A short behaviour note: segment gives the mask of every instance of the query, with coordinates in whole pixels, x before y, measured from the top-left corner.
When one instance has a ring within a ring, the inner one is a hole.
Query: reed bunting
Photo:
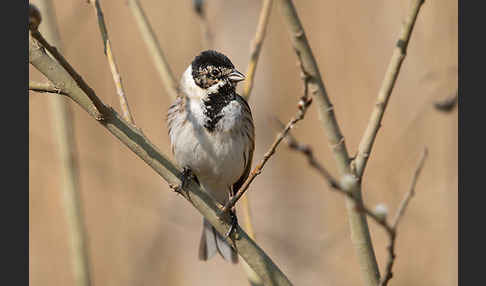
[[[231,61],[224,55],[216,51],[208,50],[195,57],[191,64],[182,75],[179,94],[174,104],[170,105],[167,118],[171,148],[177,162],[183,168],[186,175],[191,174],[201,187],[223,206],[230,199],[246,180],[250,171],[254,148],[254,126],[250,108],[246,100],[236,93],[235,89],[238,82],[245,79],[244,75],[235,69]],[[208,261],[217,251],[227,261],[238,262],[238,254],[213,227],[209,222],[204,219],[202,235],[199,248],[199,259]],[[231,211],[232,217],[236,220],[234,207]]]

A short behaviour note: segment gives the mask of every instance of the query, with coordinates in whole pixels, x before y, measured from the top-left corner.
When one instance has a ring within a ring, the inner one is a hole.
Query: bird
[[[183,168],[183,177],[192,176],[205,192],[222,205],[226,204],[243,184],[247,178],[250,172],[255,144],[255,135],[253,119],[250,107],[246,100],[236,92],[236,87],[239,82],[245,79],[245,75],[238,71],[227,56],[214,50],[205,50],[196,56],[181,76],[177,98],[168,110],[167,117],[168,130],[172,152],[178,165]],[[238,263],[238,253],[214,228],[207,220],[203,218],[203,228],[199,245],[199,260],[206,261],[218,252],[225,260],[234,263]],[[231,230],[238,225],[234,206],[230,211],[233,222]]]

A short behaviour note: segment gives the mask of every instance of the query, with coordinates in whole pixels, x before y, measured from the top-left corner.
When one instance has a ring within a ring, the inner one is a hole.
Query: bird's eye
[[[217,70],[212,70],[211,74],[213,75],[211,76],[217,77],[219,75],[219,71]]]

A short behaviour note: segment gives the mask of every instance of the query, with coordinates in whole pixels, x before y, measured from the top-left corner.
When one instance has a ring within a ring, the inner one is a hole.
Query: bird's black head
[[[192,69],[192,75],[195,83],[201,88],[206,89],[223,81],[228,83],[234,87],[238,81],[245,79],[244,75],[237,71],[231,61],[224,54],[211,50],[207,50],[196,56],[191,65]]]

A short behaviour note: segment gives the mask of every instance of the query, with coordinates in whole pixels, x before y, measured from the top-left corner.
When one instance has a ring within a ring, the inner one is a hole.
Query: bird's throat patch
[[[235,88],[228,84],[220,87],[216,93],[212,93],[208,95],[208,98],[203,101],[205,108],[204,114],[207,116],[206,123],[205,121],[204,126],[209,132],[213,132],[219,120],[223,117],[222,110],[225,107],[232,101],[235,100]]]

